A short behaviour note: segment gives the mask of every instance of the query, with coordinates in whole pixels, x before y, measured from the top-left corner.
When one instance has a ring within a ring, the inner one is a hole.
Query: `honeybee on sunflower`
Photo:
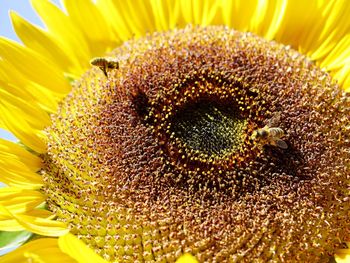
[[[44,22],[45,29],[35,26],[14,12],[9,12],[13,26],[22,44],[4,38],[0,38],[1,126],[17,136],[18,143],[0,140],[1,180],[5,185],[0,191],[0,225],[3,247],[20,246],[15,250],[0,257],[2,262],[40,261],[52,262],[58,258],[65,262],[325,262],[332,260],[347,263],[350,259],[349,195],[350,185],[350,155],[349,38],[348,6],[346,1],[228,1],[149,1],[125,2],[113,0],[63,0],[61,8],[46,0],[32,0],[31,4]],[[277,114],[279,118],[278,124],[270,124]]]

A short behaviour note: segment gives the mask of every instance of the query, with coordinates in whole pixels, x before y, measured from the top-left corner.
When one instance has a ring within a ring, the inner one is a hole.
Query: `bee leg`
[[[106,77],[108,77],[107,73],[107,69],[106,66],[101,66],[100,68]]]

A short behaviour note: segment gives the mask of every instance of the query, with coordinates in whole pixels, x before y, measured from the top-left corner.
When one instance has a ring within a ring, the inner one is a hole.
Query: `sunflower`
[[[48,0],[31,0],[32,5],[44,22],[46,29],[36,27],[14,12],[10,13],[14,29],[23,44],[0,38],[0,125],[18,137],[18,144],[0,139],[1,180],[6,186],[0,189],[0,236],[3,247],[20,246],[0,259],[4,262],[104,262],[108,261],[137,262],[145,261],[212,262],[240,261],[303,262],[327,261],[334,255],[336,262],[350,262],[349,194],[350,186],[350,140],[349,136],[350,106],[350,37],[349,6],[347,1],[240,1],[211,0],[173,1],[63,0],[63,11]]]

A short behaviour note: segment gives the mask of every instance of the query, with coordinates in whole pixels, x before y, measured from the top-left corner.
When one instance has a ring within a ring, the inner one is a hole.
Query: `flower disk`
[[[111,56],[119,62],[119,69],[108,69],[108,78],[97,68],[86,73],[63,102],[49,129],[48,154],[44,157],[46,165],[43,172],[49,209],[55,212],[59,220],[67,222],[72,232],[108,260],[121,262],[174,261],[185,252],[193,254],[199,261],[220,262],[243,260],[249,263],[258,258],[262,261],[311,262],[327,260],[345,238],[349,239],[349,176],[350,143],[349,132],[350,100],[346,93],[337,86],[329,75],[304,56],[288,47],[268,41],[248,33],[239,33],[226,27],[194,27],[151,35],[139,40],[131,40],[112,52]],[[262,128],[276,115],[280,117],[277,126],[285,132],[283,140],[289,148],[283,149],[253,137],[255,130]]]

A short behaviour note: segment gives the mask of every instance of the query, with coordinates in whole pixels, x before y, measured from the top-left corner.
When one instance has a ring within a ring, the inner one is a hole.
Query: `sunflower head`
[[[43,262],[56,260],[86,262],[227,262],[327,262],[337,250],[336,261],[349,259],[350,252],[342,242],[350,240],[349,215],[350,167],[350,95],[345,91],[350,84],[348,18],[350,7],[346,1],[309,1],[301,6],[299,1],[250,1],[243,5],[241,1],[138,1],[136,9],[132,4],[114,0],[86,1],[64,0],[64,12],[46,0],[32,0],[33,6],[44,20],[47,30],[33,26],[15,13],[10,13],[14,27],[24,45],[0,38],[0,124],[20,139],[20,145],[0,140],[0,179],[9,186],[0,189],[0,231],[0,239],[10,238],[23,244],[31,235],[34,239],[1,259],[5,262],[38,261]]]
[[[49,147],[42,173],[49,206],[62,221],[67,222],[72,231],[104,257],[110,260],[174,260],[183,252],[190,252],[201,261],[250,259],[318,260],[330,254],[339,243],[339,239],[348,238],[347,223],[348,208],[347,193],[349,171],[345,162],[349,157],[346,128],[347,116],[338,112],[349,112],[349,98],[333,81],[329,75],[318,68],[304,56],[288,47],[264,40],[252,34],[239,32],[223,27],[187,27],[186,29],[154,34],[142,39],[129,41],[109,54],[118,63],[118,68],[103,65],[107,78],[97,69],[87,72],[62,104],[52,126],[48,129]],[[288,147],[277,147],[273,129],[283,130],[283,140]],[[264,141],[254,136],[259,129]],[[268,123],[277,116],[275,124]]]

